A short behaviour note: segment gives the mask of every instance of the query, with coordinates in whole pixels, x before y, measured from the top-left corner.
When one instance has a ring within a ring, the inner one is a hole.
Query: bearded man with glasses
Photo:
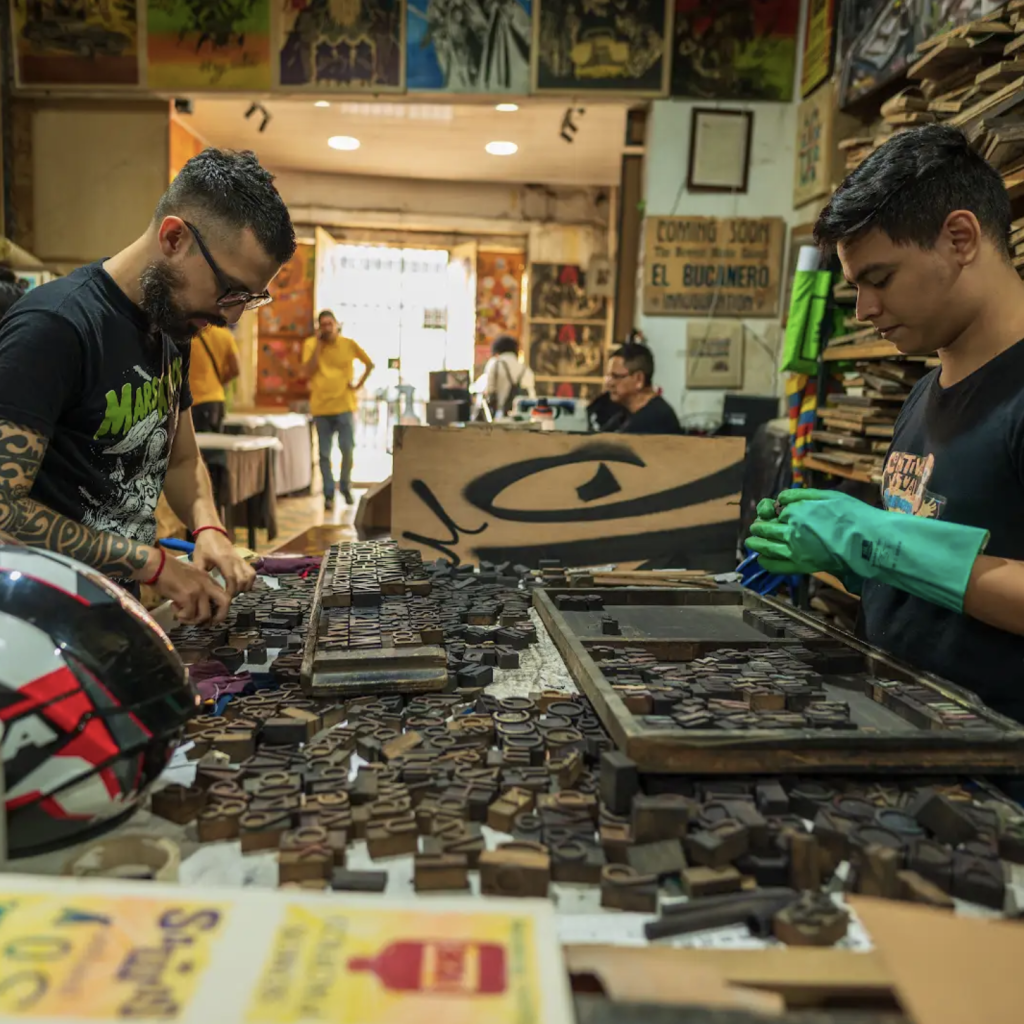
[[[189,375],[191,341],[204,327],[234,325],[245,311],[271,302],[268,285],[297,246],[288,211],[267,173],[253,154],[208,149],[188,162],[165,193],[144,233],[122,251],[29,292],[0,324],[0,529],[27,545],[50,549],[84,562],[132,590],[144,582],[175,604],[181,621],[224,621],[233,594],[251,587],[254,577],[222,527],[193,427]],[[156,546],[155,506],[161,490],[179,519],[197,536],[192,563],[169,559]],[[226,587],[213,583],[208,572],[219,569]]]

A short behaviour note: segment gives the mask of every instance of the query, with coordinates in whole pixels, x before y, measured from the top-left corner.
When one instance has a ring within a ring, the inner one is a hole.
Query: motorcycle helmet
[[[45,853],[89,839],[129,818],[166,765],[198,700],[184,667],[164,633],[139,603],[96,571],[60,554],[0,542],[0,712],[9,858]]]

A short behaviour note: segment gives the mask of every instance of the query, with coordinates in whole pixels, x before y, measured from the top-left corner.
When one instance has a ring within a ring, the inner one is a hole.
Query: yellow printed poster
[[[178,901],[125,894],[98,896],[56,889],[54,895],[0,892],[0,1019],[49,1018],[69,1021],[142,1017],[169,1020],[184,1017],[210,963],[214,944],[222,932],[227,906],[191,899]]]
[[[252,997],[246,1019],[249,1024],[289,1024],[305,1020],[328,1020],[335,1024],[406,1024],[410,1021],[443,1021],[447,1024],[520,1024],[545,1019],[534,914],[501,912],[454,915],[450,913],[332,905],[291,904],[287,907]]]

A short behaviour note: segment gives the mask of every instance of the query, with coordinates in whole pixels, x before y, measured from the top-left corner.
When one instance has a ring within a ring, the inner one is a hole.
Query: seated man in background
[[[304,342],[302,371],[310,382],[310,409],[317,431],[319,447],[319,462],[323,481],[325,510],[330,511],[333,507],[335,488],[331,459],[333,440],[337,435],[342,457],[340,491],[347,505],[353,504],[350,487],[354,448],[354,427],[353,416],[358,406],[358,393],[374,368],[372,360],[355,341],[340,334],[338,322],[331,310],[323,310],[318,317],[318,332]],[[364,370],[358,382],[354,382],[354,360],[362,363]]]
[[[672,408],[653,388],[654,361],[652,351],[642,344],[628,342],[612,352],[605,374],[605,386],[608,397],[618,408],[618,412],[602,425],[602,431],[641,434],[680,434],[680,424]]]
[[[190,371],[189,381],[194,403],[192,407],[193,421],[196,432],[221,432],[225,410],[225,386],[238,377],[240,370],[238,348],[230,328],[209,324],[194,339],[191,348]]]

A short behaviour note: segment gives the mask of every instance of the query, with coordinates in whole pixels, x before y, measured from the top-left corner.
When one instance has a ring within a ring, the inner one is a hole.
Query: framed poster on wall
[[[836,51],[836,35],[837,9],[841,0],[809,0],[806,17],[800,92],[801,98],[806,99],[815,89],[832,75]]]
[[[407,0],[407,27],[406,40],[407,86],[410,91],[439,91],[490,94],[507,93],[525,95],[530,88],[530,53],[532,41],[532,0]]]
[[[687,325],[686,387],[690,389],[741,389],[744,381],[744,327],[740,321],[719,321],[707,320],[690,320]]]
[[[668,92],[670,73],[669,49],[671,44],[672,0],[615,0],[609,3],[590,0],[533,0],[534,12],[532,59],[532,92],[577,95],[598,91],[651,97],[663,96]]]
[[[278,3],[275,64],[277,83],[281,88],[355,92],[404,92],[406,85],[406,0],[333,0],[299,0],[291,3]]]
[[[687,189],[691,192],[746,193],[748,189],[749,169],[753,128],[753,113],[749,111],[730,111],[702,108],[695,108],[692,117]]]
[[[786,225],[782,217],[749,218],[668,217],[655,216],[646,218],[644,228],[643,313],[650,316],[773,317],[778,316]]]

